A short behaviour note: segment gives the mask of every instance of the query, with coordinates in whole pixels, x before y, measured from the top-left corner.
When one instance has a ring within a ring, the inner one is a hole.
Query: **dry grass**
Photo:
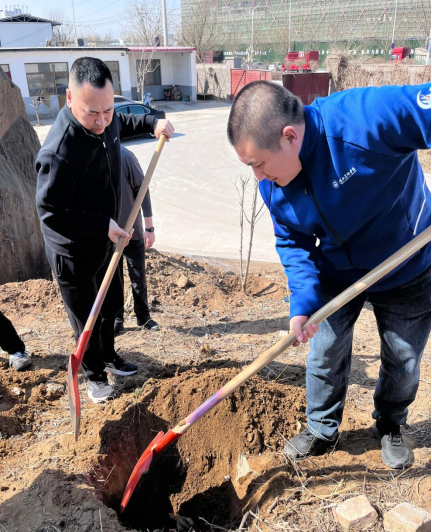
[[[371,56],[361,55],[358,53],[354,55],[354,49],[348,46],[344,48],[333,48],[327,58],[325,64],[330,74],[336,90],[339,91],[355,87],[394,85],[419,84],[424,83],[431,80],[431,71],[429,66],[417,65],[410,61],[399,63],[387,61],[380,63],[373,62]]]

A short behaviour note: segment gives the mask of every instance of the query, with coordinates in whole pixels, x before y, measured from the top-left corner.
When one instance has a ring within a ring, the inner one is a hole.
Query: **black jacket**
[[[45,242],[55,253],[68,257],[84,253],[105,253],[109,243],[108,232],[110,218],[117,220],[119,213],[121,194],[121,177],[120,139],[153,131],[153,115],[114,115],[111,123],[100,136],[94,135],[83,127],[75,118],[69,108],[65,106],[58,115],[36,159],[36,170],[38,174],[36,197],[37,209]]]

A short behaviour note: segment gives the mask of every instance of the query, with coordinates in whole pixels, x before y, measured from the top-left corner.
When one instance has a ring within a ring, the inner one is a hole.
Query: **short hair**
[[[84,83],[88,83],[94,87],[100,89],[105,87],[107,80],[113,84],[112,75],[107,65],[100,59],[92,57],[82,57],[75,60],[70,71],[69,81],[73,80],[76,84],[80,86]]]
[[[299,125],[305,123],[303,105],[300,99],[278,84],[265,81],[254,81],[243,87],[234,100],[230,113],[227,130],[229,142],[235,147],[241,142],[252,141],[257,149],[267,149],[273,152],[281,150],[280,141],[284,128],[288,125]]]

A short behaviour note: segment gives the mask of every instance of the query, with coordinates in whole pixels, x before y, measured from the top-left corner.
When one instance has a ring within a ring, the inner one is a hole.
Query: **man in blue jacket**
[[[287,275],[290,289],[290,329],[297,335],[298,343],[312,340],[307,362],[306,386],[308,427],[286,445],[284,450],[293,460],[320,454],[336,442],[347,391],[354,325],[366,300],[373,306],[381,341],[381,368],[374,396],[373,433],[381,440],[383,461],[392,468],[402,468],[409,464],[410,454],[401,435],[400,426],[406,423],[408,407],[414,400],[418,389],[420,360],[430,332],[430,244],[421,250],[361,295],[338,311],[319,326],[310,325],[302,332],[302,327],[311,314],[403,246],[430,225],[430,195],[415,150],[429,148],[431,144],[431,100],[430,85],[351,89],[325,98],[319,98],[310,106],[303,106],[301,101],[282,87],[269,82],[254,82],[244,87],[235,100],[229,117],[228,136],[240,160],[251,167],[259,181],[260,191],[273,219],[277,250]]]

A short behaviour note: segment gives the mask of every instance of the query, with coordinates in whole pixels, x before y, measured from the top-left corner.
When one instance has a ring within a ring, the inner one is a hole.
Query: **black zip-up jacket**
[[[36,199],[37,209],[45,244],[59,255],[70,257],[85,253],[97,254],[105,252],[109,243],[108,233],[110,218],[117,220],[119,213],[121,194],[121,172],[120,139],[153,131],[154,116],[148,115],[114,115],[111,123],[99,137],[82,127],[66,105],[58,115],[36,159],[37,183]]]

